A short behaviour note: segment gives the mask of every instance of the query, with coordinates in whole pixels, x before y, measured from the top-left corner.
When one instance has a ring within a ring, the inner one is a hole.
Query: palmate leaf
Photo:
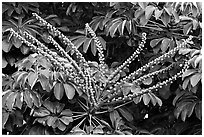
[[[193,95],[189,94],[191,93],[179,92],[181,93],[177,95],[173,102],[174,105],[175,103],[176,107],[174,111],[174,114],[177,119],[178,119],[181,114],[181,118],[184,122],[186,119],[186,118],[191,116],[193,112],[193,109],[196,113],[196,104],[197,106],[199,102],[197,96]]]
[[[111,27],[109,28],[109,32],[111,37],[114,37],[117,30],[122,21],[123,20],[117,20],[119,21],[115,21]]]

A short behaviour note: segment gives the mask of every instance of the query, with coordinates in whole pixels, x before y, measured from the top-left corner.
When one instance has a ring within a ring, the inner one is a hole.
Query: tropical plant
[[[46,37],[40,37],[34,33],[30,32],[31,29],[17,29],[6,24],[6,32],[9,37],[9,43],[14,39],[25,46],[27,48],[32,51],[30,55],[14,63],[17,71],[11,75],[3,74],[2,81],[2,125],[4,134],[83,134],[120,134],[124,135],[139,134],[201,134],[201,114],[202,94],[201,90],[202,84],[201,80],[202,78],[202,57],[200,48],[201,30],[200,22],[201,10],[200,3],[171,3],[150,2],[122,3],[103,3],[104,12],[99,10],[94,14],[96,15],[90,23],[85,24],[85,29],[81,31],[81,27],[69,37],[65,36],[61,31],[68,33],[62,28],[63,20],[58,19],[56,15],[43,15],[43,18],[35,13],[32,14],[36,20],[31,17],[33,23],[41,27],[40,32],[46,32]],[[117,62],[112,62],[108,65],[108,58],[124,45],[134,50]],[[91,5],[100,6],[101,3],[96,3],[86,4],[85,9],[81,4],[75,3],[71,3],[67,8],[66,14],[70,16],[76,12],[87,9],[86,5]],[[88,53],[90,49],[93,55],[99,57],[89,60],[84,53]],[[112,54],[109,42],[114,39],[118,40],[114,44]],[[196,36],[191,33],[198,30]],[[183,28],[182,32],[179,28]]]

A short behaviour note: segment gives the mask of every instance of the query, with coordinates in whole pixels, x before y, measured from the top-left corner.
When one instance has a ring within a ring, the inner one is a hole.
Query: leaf
[[[197,83],[201,80],[201,76],[202,77],[200,73],[198,73],[194,74],[193,76],[191,76],[190,80],[191,84],[193,87],[197,85]]]
[[[6,39],[5,38],[2,42],[2,50],[7,53],[8,52],[9,52],[12,46],[12,45],[9,41],[8,43]]]
[[[200,101],[198,104],[197,102],[195,109],[196,117],[201,120],[202,114],[202,103]]]
[[[64,84],[64,86],[65,92],[68,98],[69,99],[73,99],[73,98],[75,94],[75,89],[72,85],[68,84]]]
[[[198,21],[194,19],[192,22],[193,26],[193,30],[196,30],[199,24],[199,22]]]
[[[108,31],[109,31],[111,37],[113,38],[115,34],[115,33],[119,26],[122,21],[120,20],[118,20],[114,22],[111,26]]]
[[[47,100],[43,102],[43,104],[47,110],[48,110],[53,113],[55,113],[55,107],[53,102]]]
[[[33,104],[31,96],[29,90],[27,90],[23,92],[24,100],[27,104],[28,107],[31,108],[32,108]]]
[[[157,101],[155,97],[156,96],[152,94],[155,94],[151,92],[147,94],[150,96],[151,101],[154,107],[156,105]]]
[[[39,70],[39,72],[45,76],[47,78],[49,78],[50,74],[50,71],[47,69],[43,69],[45,70]]]
[[[121,114],[128,122],[132,122],[134,120],[132,115],[128,110],[123,107],[124,108],[120,108],[118,109]]]
[[[127,20],[125,25],[127,29],[129,34],[131,34],[132,30],[132,23],[130,19],[128,22]]]
[[[120,35],[121,36],[122,36],[124,32],[124,28],[127,20],[123,20],[120,24],[120,26],[118,28]]]
[[[194,103],[191,103],[188,109],[187,117],[188,116],[189,118],[192,114],[197,103],[196,102],[192,102]]]
[[[151,5],[150,5],[146,7],[145,10],[145,15],[146,19],[150,19],[151,15],[152,17],[153,12],[155,9],[155,7]]]
[[[72,116],[72,111],[70,109],[66,109],[62,111],[60,115],[68,116]]]
[[[62,116],[63,117],[59,118],[65,125],[69,125],[70,122],[73,122],[73,118],[72,117]]]
[[[189,23],[183,26],[183,32],[186,36],[192,28],[192,22]]]
[[[188,110],[188,106],[192,104],[191,103],[187,103],[189,104],[186,104],[181,112],[181,117],[182,121],[186,122],[185,121],[187,116]]]
[[[175,23],[178,23],[180,20],[178,15],[176,11],[174,10],[173,9],[172,13],[175,19]]]
[[[30,50],[29,47],[28,47],[24,45],[23,44],[20,48],[21,52],[25,55],[29,53]]]
[[[86,39],[83,45],[83,52],[86,53],[92,40],[91,38],[86,38]]]
[[[15,106],[16,105],[20,110],[22,108],[23,100],[21,100],[22,96],[21,97],[21,92],[18,92],[16,98]]]
[[[38,93],[34,91],[32,91],[30,92],[32,100],[32,101],[36,107],[40,107],[41,105],[41,103],[39,97],[41,98],[38,94],[37,96]]]
[[[184,78],[196,73],[197,71],[194,69],[189,69],[183,73],[182,78]]]
[[[98,38],[101,43],[103,47],[103,49],[106,49],[106,42],[100,35]]]
[[[154,14],[155,12],[155,17],[157,21],[162,14],[163,12],[163,10],[164,9],[160,10],[157,8],[156,7]]]
[[[148,85],[150,85],[152,82],[152,78],[150,77],[148,78],[146,78],[143,82],[142,80],[143,84]]]
[[[5,68],[6,67],[8,63],[4,57],[2,55],[2,68]]]
[[[185,55],[191,52],[193,50],[191,49],[186,48],[182,48],[179,50],[179,54]]]
[[[202,55],[199,55],[195,60],[194,65],[195,63],[195,69],[197,67],[198,63],[202,63]]]
[[[48,126],[52,126],[58,118],[57,117],[49,116],[48,117],[48,118],[46,122]]]
[[[38,78],[43,89],[43,90],[47,90],[45,91],[50,92],[49,85],[49,79],[45,77],[45,76],[41,74],[40,76],[39,74],[39,78]]]
[[[77,49],[85,42],[86,38],[85,36],[83,37],[82,37],[78,39],[76,39],[73,43]]]
[[[147,94],[143,94],[142,98],[143,96],[143,101],[145,105],[148,105],[150,101],[150,96]]]
[[[192,4],[191,9],[193,10],[191,10],[193,17],[196,17],[198,12],[197,8]]]
[[[8,96],[7,100],[8,99],[6,102],[6,105],[9,111],[10,110],[11,111],[12,110],[16,99],[17,93],[18,92],[13,92]]]
[[[5,125],[9,117],[9,112],[6,112],[5,109],[2,109],[2,127],[4,130],[4,125]]]
[[[162,16],[161,14],[161,20],[166,27],[170,21],[170,17],[166,12],[163,12]]]
[[[38,74],[33,72],[30,72],[28,75],[28,82],[31,87],[31,89],[32,89],[37,81],[38,77]]]
[[[157,39],[151,40],[150,45],[153,49],[163,38],[159,38],[161,39]]]
[[[145,26],[149,20],[147,19],[146,18],[144,13],[140,18],[140,24],[143,26]]]
[[[119,111],[114,110],[108,114],[111,114],[109,115],[110,117],[111,122],[113,127],[116,127],[116,120],[121,118],[118,112]]]
[[[65,89],[64,88],[63,84],[61,83],[56,83],[54,87],[54,94],[56,98],[56,99],[61,100],[64,94]]]
[[[161,48],[162,52],[165,52],[167,50],[170,43],[170,39],[166,38],[162,40]]]
[[[59,130],[64,131],[66,129],[66,125],[58,119],[59,123],[58,125],[58,129],[61,129]]]
[[[17,38],[15,43],[14,41],[13,43],[16,48],[19,48],[22,44],[22,42],[18,39]]]
[[[145,9],[149,2],[138,2],[139,6],[143,9]]]
[[[186,78],[183,82],[182,87],[184,90],[187,88],[189,81],[190,83],[190,78]]]
[[[93,41],[91,41],[91,51],[94,56],[96,56],[97,49],[96,48],[96,43]]]
[[[171,16],[173,11],[173,10],[171,6],[169,7],[164,7],[164,8],[166,12],[166,14],[167,12],[169,16]]]
[[[143,96],[138,96],[134,98],[133,99],[134,103],[137,104],[141,101],[142,97]]]
[[[180,97],[181,97],[186,93],[183,91],[181,92],[179,92],[174,99],[172,103],[174,106],[175,106]]]

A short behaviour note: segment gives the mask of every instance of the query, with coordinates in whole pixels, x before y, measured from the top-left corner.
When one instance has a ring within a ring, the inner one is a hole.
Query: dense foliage
[[[202,41],[202,7],[200,2],[102,2],[71,3],[55,2],[37,3],[21,2],[4,2],[2,6],[2,72],[2,130],[3,134],[77,134],[120,134],[124,135],[139,134],[202,134],[202,113],[201,109],[202,103],[202,57],[201,53]]]

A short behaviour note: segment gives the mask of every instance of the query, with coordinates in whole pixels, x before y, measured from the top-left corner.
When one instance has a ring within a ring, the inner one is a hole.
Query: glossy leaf
[[[83,45],[83,52],[86,53],[92,40],[93,39],[87,38],[86,39]]]
[[[111,27],[109,28],[110,36],[113,37],[115,36],[116,31],[121,23],[121,20],[117,20],[119,21],[115,21]]]
[[[158,10],[160,9],[156,8],[154,14],[155,12],[155,17],[157,21],[162,14],[163,12],[163,10]]]
[[[201,120],[202,114],[202,103],[200,101],[198,104],[197,102],[195,109],[196,117]]]
[[[12,110],[16,99],[17,93],[16,92],[12,92],[8,97],[8,100],[6,101],[6,105],[9,111],[10,110],[11,111]]]
[[[134,120],[132,115],[129,111],[124,108],[120,108],[118,109],[121,114],[128,122],[132,122]]]
[[[150,96],[147,94],[143,94],[142,99],[143,97],[143,101],[145,105],[148,105],[150,101]]]
[[[41,108],[36,109],[33,114],[34,117],[44,117],[50,115],[50,111],[49,111],[45,108],[43,107],[39,107]]]
[[[31,87],[32,89],[33,87],[37,81],[38,77],[38,74],[33,72],[30,72],[28,75],[28,82]]]
[[[73,98],[75,94],[75,88],[69,84],[64,84],[64,86],[65,92],[68,98],[69,99],[73,99]]]
[[[167,50],[170,43],[170,39],[166,38],[162,40],[161,48],[162,52],[165,52]]]
[[[161,14],[161,19],[164,25],[167,26],[170,21],[170,16],[165,12],[163,12],[162,16]]]
[[[201,77],[201,74],[197,73],[195,74],[192,76],[191,76],[190,80],[191,84],[193,87],[196,86],[201,79],[202,75]]]
[[[150,45],[153,49],[162,39],[153,39],[155,40],[151,40]]]
[[[2,57],[2,68],[5,68],[6,67],[8,63],[4,57]]]
[[[5,125],[9,117],[9,112],[8,112],[4,109],[2,109],[2,126],[4,130],[4,125]]]
[[[146,7],[145,10],[145,15],[146,19],[150,19],[150,18],[152,15],[155,9],[155,7],[151,5],[150,5]]]
[[[138,2],[139,6],[143,9],[145,9],[149,2]]]
[[[188,33],[189,33],[193,26],[192,27],[192,23],[187,23],[189,24],[184,25],[183,32],[186,36]]]
[[[31,96],[31,92],[30,94],[29,90],[26,90],[23,92],[24,100],[29,108],[32,108],[33,104]]]
[[[12,46],[12,45],[9,41],[8,43],[6,39],[5,38],[2,42],[2,50],[5,52],[9,52]]]
[[[54,87],[54,94],[56,98],[56,99],[61,100],[63,96],[65,91],[64,87],[62,83],[56,83]]]
[[[63,116],[59,118],[65,125],[69,125],[70,122],[73,122],[73,118],[71,117]]]

